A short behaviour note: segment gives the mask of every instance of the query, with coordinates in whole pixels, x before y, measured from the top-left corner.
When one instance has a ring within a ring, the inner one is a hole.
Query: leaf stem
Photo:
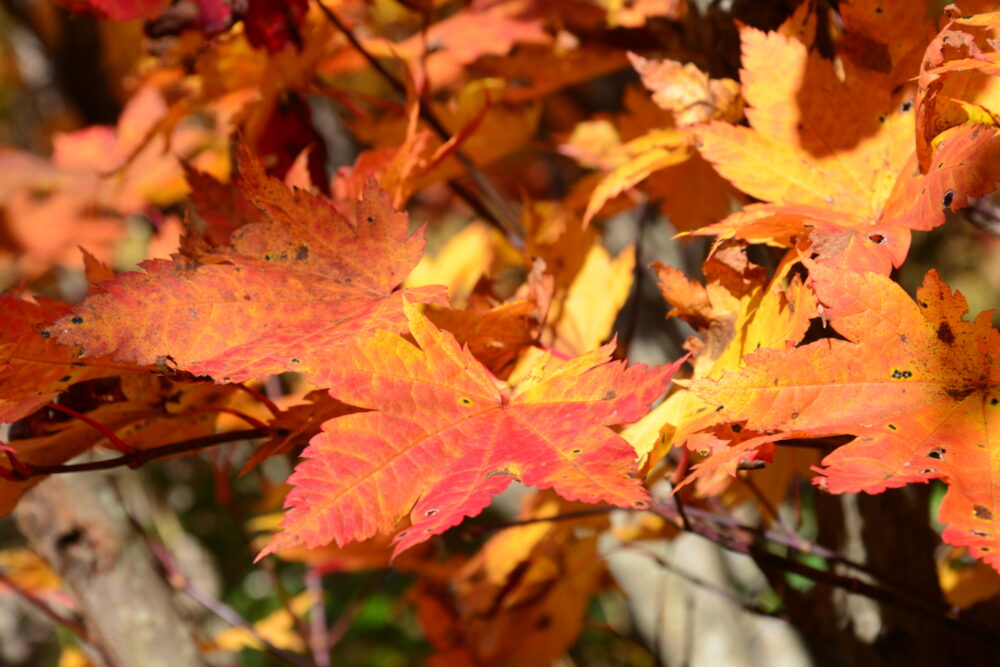
[[[49,402],[46,407],[73,417],[89,425],[104,435],[114,449],[126,455],[133,454],[137,451],[135,448],[123,442],[114,431],[85,414],[54,402]]]
[[[275,403],[267,396],[261,392],[248,386],[243,382],[233,385],[249,394],[262,403],[271,413],[275,417],[279,416],[281,411]]]

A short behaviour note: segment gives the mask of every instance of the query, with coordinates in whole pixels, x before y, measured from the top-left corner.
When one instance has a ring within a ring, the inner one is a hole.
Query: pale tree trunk
[[[132,524],[112,483],[103,474],[81,473],[51,476],[30,491],[20,502],[15,512],[17,523],[35,551],[61,576],[76,597],[87,630],[106,660],[114,667],[176,667],[203,664],[189,626],[176,607],[172,591],[161,575],[148,545]]]

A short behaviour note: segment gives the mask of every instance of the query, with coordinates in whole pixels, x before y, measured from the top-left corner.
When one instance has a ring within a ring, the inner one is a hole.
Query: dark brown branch
[[[745,541],[706,525],[692,524],[690,531],[728,550],[748,555],[761,564],[805,577],[815,582],[836,587],[925,618],[995,648],[1000,646],[1000,638],[990,631],[971,626],[957,618],[944,606],[930,603],[897,590],[874,585],[863,580],[810,566],[793,558],[773,553],[754,541]],[[664,503],[656,503],[651,510],[668,518],[674,518],[671,506]],[[838,561],[863,570],[868,569],[838,557]]]
[[[275,430],[268,428],[257,428],[238,431],[233,431],[195,438],[140,450],[136,450],[132,453],[109,459],[70,464],[46,465],[30,465],[22,462],[18,468],[6,472],[11,481],[22,481],[31,477],[47,475],[109,469],[126,466],[136,468],[152,460],[236,441],[265,437],[273,434]]]
[[[466,170],[482,196],[481,198],[449,181],[451,188],[478,213],[501,230],[513,246],[520,249],[524,247],[524,233],[518,216],[507,200],[485,174],[460,148],[456,148],[454,154]],[[319,0],[317,4],[328,20],[345,36],[352,46],[379,75],[383,77],[404,98],[408,95],[407,86],[388,70],[360,41],[332,10]],[[419,107],[420,116],[443,142],[448,142],[453,136],[429,106],[422,103]]]

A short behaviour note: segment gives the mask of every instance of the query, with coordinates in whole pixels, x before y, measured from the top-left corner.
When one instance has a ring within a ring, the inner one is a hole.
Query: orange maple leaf
[[[885,273],[902,262],[908,249],[911,229],[928,230],[944,222],[943,208],[960,209],[970,196],[983,196],[995,187],[1000,136],[993,128],[959,127],[935,156],[927,174],[918,171],[914,151],[913,89],[900,77],[913,63],[913,42],[927,31],[921,16],[909,35],[897,29],[882,34],[855,11],[843,15],[850,39],[842,47],[843,78],[832,64],[795,39],[746,27],[741,32],[743,51],[742,87],[750,129],[715,121],[698,130],[699,149],[723,176],[743,191],[767,203],[753,205],[717,224],[695,233],[781,245],[809,237],[821,258],[851,269]],[[877,67],[851,45],[865,37],[886,46],[887,62]],[[907,12],[911,21],[920,12]]]
[[[180,368],[231,382],[292,370],[310,372],[318,350],[328,357],[331,350],[382,328],[405,330],[401,295],[415,302],[443,302],[443,288],[432,286],[409,290],[396,289],[421,256],[424,243],[421,231],[408,236],[407,216],[392,209],[386,196],[372,180],[365,187],[363,199],[356,205],[356,220],[348,220],[328,199],[303,191],[291,191],[279,181],[264,175],[261,165],[243,149],[240,154],[240,186],[248,200],[259,209],[266,221],[244,225],[233,234],[230,247],[218,248],[203,254],[189,248],[189,256],[143,262],[143,271],[123,274],[101,286],[104,292],[90,297],[52,327],[60,343],[84,346],[87,355],[113,354],[115,358],[149,364],[171,360]]]
[[[846,273],[813,264],[810,269],[816,294],[832,327],[847,340],[824,339],[790,350],[764,349],[746,357],[743,370],[728,373],[716,381],[703,381],[693,389],[726,418],[743,422],[748,430],[764,433],[722,453],[729,459],[752,455],[758,448],[781,438],[844,434],[858,437],[825,458],[819,483],[832,492],[878,492],[940,477],[950,487],[940,508],[940,520],[948,525],[943,537],[950,544],[969,547],[972,552],[1000,570],[1000,504],[995,500],[1000,419],[1000,369],[993,358],[1000,347],[1000,334],[991,327],[991,312],[983,312],[971,323],[962,319],[968,309],[963,295],[951,292],[934,271],[928,273],[914,303],[900,286],[882,275]],[[710,459],[706,468],[717,468],[720,462]]]
[[[542,369],[514,389],[500,389],[482,366],[446,332],[436,329],[414,304],[405,306],[415,344],[384,330],[317,378],[341,401],[372,410],[331,420],[311,442],[292,477],[282,532],[272,539],[258,557],[302,544],[309,548],[335,541],[340,545],[391,531],[399,519],[409,513],[412,526],[395,536],[396,554],[481,512],[514,479],[539,488],[551,488],[567,499],[644,508],[649,495],[635,475],[635,456],[629,444],[607,426],[638,420],[661,393],[678,364],[651,369],[609,361],[612,345],[569,361],[554,371]]]
[[[67,304],[46,300],[35,303],[9,296],[0,296],[0,311],[4,312],[0,320],[0,422],[14,422],[32,413],[75,382],[116,375],[125,371],[138,369],[129,365],[115,363],[106,358],[79,359],[72,350],[40,335],[38,329],[58,317],[66,315],[70,310]]]

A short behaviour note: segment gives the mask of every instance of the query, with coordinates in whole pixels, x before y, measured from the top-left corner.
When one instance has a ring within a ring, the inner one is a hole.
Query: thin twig
[[[934,604],[893,589],[877,586],[863,580],[814,567],[793,558],[776,554],[752,541],[744,541],[706,525],[692,524],[692,532],[730,551],[747,555],[758,563],[802,576],[818,583],[829,585],[860,595],[890,606],[924,617],[992,647],[1000,647],[1000,639],[995,633],[964,623],[943,606]],[[654,506],[653,511],[670,513],[671,506],[661,503]],[[862,566],[857,569],[867,569]]]
[[[479,167],[460,149],[456,149],[453,154],[459,160],[482,195],[481,199],[474,196],[466,190],[456,188],[449,182],[458,195],[464,199],[479,213],[503,231],[512,245],[520,249],[524,247],[524,232],[517,214],[507,200]],[[336,14],[320,0],[317,4],[326,17],[347,39],[352,46],[379,75],[383,77],[395,90],[405,98],[408,94],[406,85],[390,72],[361,42]],[[451,133],[427,104],[420,104],[419,109],[420,116],[443,142],[451,140]]]
[[[239,627],[249,632],[265,651],[295,667],[312,667],[312,665],[298,656],[276,646],[262,636],[258,630],[235,610],[220,600],[206,593],[196,586],[175,564],[172,557],[164,546],[155,539],[148,538],[149,545],[166,572],[168,580],[173,587],[182,591],[221,619],[235,627]]]
[[[0,582],[9,588],[26,602],[32,606],[56,624],[67,629],[77,636],[80,640],[93,645],[93,641],[85,627],[74,619],[64,616],[51,607],[47,602],[21,586],[18,582],[0,570]]]
[[[314,663],[319,667],[330,667],[330,649],[326,627],[327,622],[325,608],[321,573],[315,568],[308,568],[305,575],[306,588],[313,595],[314,600],[310,613],[310,628],[308,645],[312,654]]]

